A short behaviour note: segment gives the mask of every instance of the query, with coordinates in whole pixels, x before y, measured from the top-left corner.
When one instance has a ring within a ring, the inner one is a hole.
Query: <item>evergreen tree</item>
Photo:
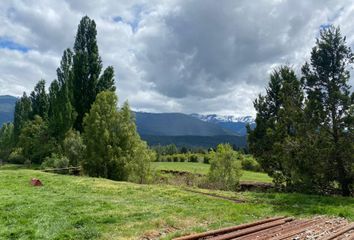
[[[21,131],[21,130],[24,126],[26,122],[30,120],[32,113],[32,106],[31,99],[27,96],[25,92],[24,92],[22,97],[17,101],[15,105],[14,118],[14,139],[16,144]]]
[[[350,186],[354,179],[351,170],[352,165],[354,162],[353,156],[354,150],[351,144],[354,140],[350,129],[353,129],[350,110],[354,103],[350,95],[350,88],[348,81],[350,77],[349,66],[353,61],[354,57],[351,49],[347,46],[345,37],[341,36],[340,29],[332,26],[320,31],[320,38],[316,40],[316,45],[312,50],[310,64],[306,63],[302,69],[304,83],[308,97],[308,101],[306,109],[306,115],[313,128],[328,140],[327,148],[322,150],[328,152],[327,165],[327,176],[332,178],[340,183],[342,190],[342,194],[346,196],[350,195]],[[345,148],[347,151],[346,157],[342,155]]]
[[[286,66],[283,66],[278,69],[274,70],[270,77],[270,81],[265,96],[261,96],[253,103],[257,111],[256,122],[256,127],[253,131],[248,127],[248,140],[250,151],[257,157],[263,168],[267,173],[274,177],[275,181],[280,184],[286,182],[288,187],[295,185],[299,178],[298,175],[299,172],[296,167],[292,153],[297,145],[293,142],[301,131],[303,100],[303,91],[300,82],[292,69]]]
[[[45,80],[40,80],[36,85],[34,89],[35,90],[31,92],[30,97],[32,104],[32,116],[33,116],[37,115],[46,120],[47,120],[48,116],[49,104],[48,96],[45,89]]]

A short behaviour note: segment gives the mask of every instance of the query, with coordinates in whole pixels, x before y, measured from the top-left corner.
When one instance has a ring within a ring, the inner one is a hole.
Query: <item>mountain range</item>
[[[224,116],[213,114],[208,115],[196,114],[170,113],[158,113],[134,112],[133,115],[135,118],[137,129],[142,138],[147,141],[150,145],[156,145],[176,144],[177,146],[198,147],[214,147],[219,143],[227,142],[238,147],[246,147],[246,125],[250,124],[251,128],[255,126],[254,118],[248,116],[244,117]],[[3,123],[13,121],[13,115],[15,103],[17,99],[16,97],[5,95],[7,96],[0,96],[0,127]]]
[[[2,126],[2,124],[7,122],[11,122],[13,121],[14,111],[15,104],[17,100],[17,98],[12,96],[6,95],[0,95],[0,126]]]
[[[237,117],[229,115],[221,115],[211,114],[207,115],[197,114],[192,114],[190,115],[205,122],[213,123],[219,126],[225,130],[241,136],[245,136],[247,133],[246,126],[249,124],[252,130],[256,126],[255,121],[253,117],[251,116]]]

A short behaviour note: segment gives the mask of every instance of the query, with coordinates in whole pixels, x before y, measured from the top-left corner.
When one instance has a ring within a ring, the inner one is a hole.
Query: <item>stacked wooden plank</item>
[[[211,240],[227,240],[231,239],[240,240],[306,240],[310,239],[333,240],[354,240],[354,223],[351,223],[341,218],[330,218],[321,216],[310,219],[297,219],[286,217],[278,217],[270,218],[255,222],[206,232],[186,236],[177,238],[174,240],[202,240],[206,239]]]

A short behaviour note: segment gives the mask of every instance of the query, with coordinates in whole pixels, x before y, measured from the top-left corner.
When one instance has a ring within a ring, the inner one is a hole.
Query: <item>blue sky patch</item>
[[[29,48],[20,44],[17,43],[7,38],[1,37],[0,38],[0,49],[5,49],[16,50],[22,52],[28,52],[29,50]]]

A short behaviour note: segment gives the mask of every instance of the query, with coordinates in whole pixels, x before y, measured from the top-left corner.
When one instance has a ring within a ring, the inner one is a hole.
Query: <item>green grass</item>
[[[218,194],[229,195],[247,201],[242,204],[236,204],[232,202],[186,191],[181,188],[165,185],[139,185],[131,183],[111,181],[104,179],[58,175],[32,170],[0,170],[0,239],[138,239],[144,235],[155,236],[159,233],[170,232],[162,238],[169,239],[184,233],[197,232],[253,221],[262,218],[279,215],[310,216],[316,214],[324,214],[336,216],[342,216],[354,221],[354,198],[322,197],[297,194],[259,193],[248,192],[240,193],[225,192],[217,191]],[[43,181],[44,187],[33,187],[28,183],[33,176]]]
[[[208,164],[201,163],[185,162],[155,162],[154,161],[153,166],[156,170],[167,170],[182,171],[201,174],[207,174],[209,170],[210,165]],[[247,171],[243,170],[242,172],[241,181],[254,182],[261,182],[270,183],[272,182],[272,178],[267,175],[268,174],[257,172]]]

